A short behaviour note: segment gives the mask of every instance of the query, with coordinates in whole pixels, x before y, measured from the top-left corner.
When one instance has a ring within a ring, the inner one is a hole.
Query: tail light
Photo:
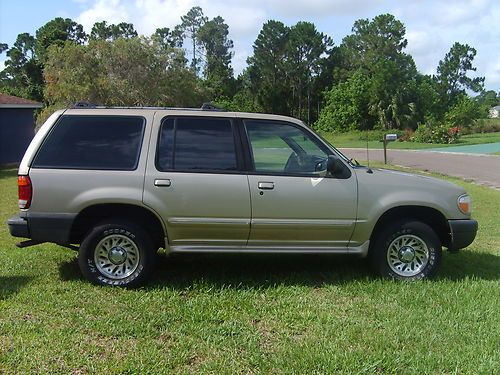
[[[18,204],[20,209],[26,209],[30,207],[32,196],[32,185],[29,176],[18,176],[18,198],[19,196]]]

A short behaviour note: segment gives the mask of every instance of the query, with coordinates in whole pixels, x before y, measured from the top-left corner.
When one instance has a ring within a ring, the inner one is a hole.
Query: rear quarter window
[[[137,168],[145,124],[145,118],[136,116],[63,116],[55,125],[42,145],[32,164],[34,168],[86,169],[121,170],[133,170]]]

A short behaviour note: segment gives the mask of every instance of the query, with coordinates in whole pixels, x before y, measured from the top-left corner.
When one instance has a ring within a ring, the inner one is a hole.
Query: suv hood
[[[357,167],[355,170],[358,182],[359,204],[361,209],[375,201],[385,210],[394,206],[409,205],[426,206],[434,208],[443,213],[445,217],[457,219],[468,217],[459,211],[457,200],[460,195],[467,193],[463,188],[447,181],[440,179],[423,175],[383,169],[373,169],[373,173],[368,173],[368,169],[363,167]]]
[[[397,185],[400,184],[406,185],[407,184],[416,184],[420,186],[418,187],[424,189],[437,187],[435,188],[445,189],[456,192],[456,194],[464,194],[465,190],[457,185],[442,179],[437,178],[429,176],[399,171],[384,169],[374,169],[374,174],[378,174],[386,180],[389,185],[393,183]]]

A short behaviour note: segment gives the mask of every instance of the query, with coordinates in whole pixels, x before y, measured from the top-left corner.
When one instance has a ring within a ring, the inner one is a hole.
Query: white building
[[[499,118],[500,116],[500,106],[497,106],[490,108],[489,113],[489,117],[492,118]]]

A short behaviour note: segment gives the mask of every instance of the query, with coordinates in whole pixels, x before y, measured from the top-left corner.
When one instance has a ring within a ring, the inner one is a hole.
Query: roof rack
[[[191,108],[169,107],[161,107],[133,106],[99,106],[93,103],[85,101],[79,101],[75,103],[69,108],[76,109],[84,109],[88,108],[101,109],[140,109],[163,110],[176,110],[199,111],[211,111],[226,112],[226,110],[222,108],[218,107],[213,104],[208,102],[202,104],[201,108]]]
[[[205,103],[203,103],[201,107],[201,110],[212,111],[219,111],[223,112],[227,111],[223,108],[218,107],[213,104],[209,102]]]
[[[98,107],[94,104],[86,101],[79,101],[75,103],[71,108],[94,108]]]

